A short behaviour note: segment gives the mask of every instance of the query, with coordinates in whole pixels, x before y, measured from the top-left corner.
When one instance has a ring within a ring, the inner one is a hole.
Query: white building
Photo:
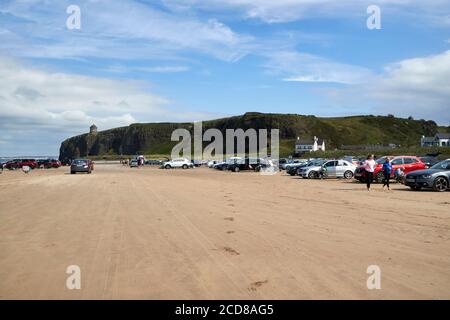
[[[424,147],[449,147],[450,145],[450,133],[439,133],[432,137],[428,137],[422,136],[421,141],[421,146]]]
[[[318,151],[325,151],[325,140],[321,140],[315,136],[314,136],[313,140],[304,140],[299,137],[297,139],[295,146],[295,153],[313,152]]]

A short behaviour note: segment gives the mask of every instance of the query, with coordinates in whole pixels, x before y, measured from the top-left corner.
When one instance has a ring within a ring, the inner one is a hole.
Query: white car
[[[131,168],[135,167],[139,167],[139,164],[137,159],[134,159],[130,161],[130,166]]]
[[[212,167],[220,161],[217,160],[212,160],[208,162],[207,165],[209,168],[214,168]]]
[[[184,158],[181,158],[177,159],[173,159],[170,161],[164,162],[162,166],[162,168],[166,169],[177,168],[181,168],[185,169],[192,168],[194,167],[193,163],[188,160],[189,159]]]
[[[348,161],[342,160],[331,160],[324,162],[323,166],[311,166],[303,168],[300,172],[300,175],[304,178],[319,178],[322,171],[324,173],[324,177],[329,178],[342,178],[349,179],[353,178],[357,166],[352,163]]]

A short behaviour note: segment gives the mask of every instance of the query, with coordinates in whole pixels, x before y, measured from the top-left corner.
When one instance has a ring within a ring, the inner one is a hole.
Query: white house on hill
[[[325,140],[317,138],[316,136],[311,140],[304,140],[299,137],[297,139],[295,146],[295,153],[299,153],[321,151],[325,151]]]
[[[450,133],[439,133],[432,137],[428,137],[422,136],[421,141],[421,146],[424,147],[436,147],[434,146],[441,147],[449,147],[450,145]]]

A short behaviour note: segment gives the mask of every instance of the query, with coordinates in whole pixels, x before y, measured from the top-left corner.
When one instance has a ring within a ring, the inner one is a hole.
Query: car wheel
[[[240,170],[240,168],[239,167],[235,167],[234,170],[234,172],[239,172]]]
[[[166,165],[165,168],[166,169],[171,169],[171,166],[170,165]]]
[[[375,178],[376,182],[378,183],[382,183],[384,179],[384,173],[382,172],[378,172]]]
[[[188,167],[185,163],[182,167],[182,169],[187,169]]]
[[[311,179],[315,179],[317,177],[317,173],[313,171],[312,171],[308,173],[308,178]]]
[[[344,174],[344,178],[347,179],[352,179],[353,177],[353,172],[349,170],[350,171],[346,171]]]
[[[434,182],[433,185],[433,190],[440,192],[443,192],[447,190],[449,186],[449,182],[443,177],[437,177]]]
[[[76,172],[74,171],[69,172],[72,174],[76,174]]]
[[[410,186],[410,188],[414,191],[420,191],[421,189],[421,187],[414,186]]]
[[[295,176],[296,175],[296,171],[292,171],[292,170],[288,173],[292,176]]]

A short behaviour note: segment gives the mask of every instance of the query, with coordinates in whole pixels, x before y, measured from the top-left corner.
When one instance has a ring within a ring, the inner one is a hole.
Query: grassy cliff
[[[371,144],[386,144],[393,143],[405,147],[417,147],[422,135],[430,136],[447,128],[438,127],[434,121],[418,120],[398,118],[391,116],[357,116],[333,118],[323,118],[293,114],[277,114],[247,113],[242,115],[207,121],[203,122],[203,129],[216,128],[222,131],[224,138],[226,129],[268,129],[280,129],[280,154],[284,156],[292,154],[297,136],[310,139],[314,136],[325,139],[327,150],[338,149],[342,145]],[[178,128],[185,128],[193,133],[193,123],[148,123],[146,124],[133,124],[129,126],[117,128],[99,132],[95,135],[85,134],[73,137],[62,142],[60,150],[60,159],[70,159],[89,156],[107,156],[143,154],[169,154],[176,142],[170,141],[171,133]]]

